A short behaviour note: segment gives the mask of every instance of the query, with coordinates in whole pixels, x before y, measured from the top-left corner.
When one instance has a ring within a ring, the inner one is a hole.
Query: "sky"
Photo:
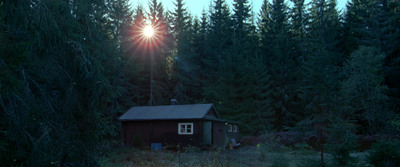
[[[203,10],[205,10],[208,14],[210,3],[215,0],[184,0],[182,1],[186,4],[184,6],[187,8],[189,13],[193,16],[195,16],[200,17]],[[165,10],[173,11],[175,8],[174,2],[176,2],[176,0],[157,0],[163,4]],[[253,13],[258,14],[261,8],[261,7],[263,0],[249,0],[253,7]],[[140,4],[144,7],[144,9],[148,10],[148,4],[149,0],[130,0],[133,8],[137,8],[135,7]],[[338,6],[336,7],[340,10],[344,10],[348,0],[337,0]],[[226,1],[230,6],[231,11],[233,7],[233,0],[226,0]],[[310,0],[306,0],[306,3],[312,1]],[[286,1],[289,2],[289,0]]]

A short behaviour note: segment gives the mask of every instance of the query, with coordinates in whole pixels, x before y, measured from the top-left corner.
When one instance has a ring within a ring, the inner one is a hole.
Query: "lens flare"
[[[132,46],[129,47],[135,47],[135,50],[150,51],[155,51],[165,44],[163,40],[165,35],[165,29],[166,27],[164,26],[162,21],[156,19],[156,20],[151,21],[141,20],[134,23],[134,26],[132,30],[132,36],[128,38],[133,39],[133,41]]]
[[[154,33],[154,29],[151,25],[147,25],[147,27],[146,25],[143,31],[143,35],[148,38],[149,38],[153,37]]]

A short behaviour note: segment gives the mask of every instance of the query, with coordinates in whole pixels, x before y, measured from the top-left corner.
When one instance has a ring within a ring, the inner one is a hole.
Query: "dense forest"
[[[270,132],[296,130],[314,132],[323,136],[328,133],[336,143],[346,143],[349,135],[379,135],[399,136],[400,130],[400,0],[350,0],[345,11],[337,11],[335,0],[314,0],[307,4],[304,0],[264,0],[262,7],[253,13],[249,0],[234,0],[232,10],[224,0],[213,0],[208,11],[204,11],[201,17],[193,17],[187,9],[183,0],[175,0],[175,10],[165,11],[162,4],[156,0],[149,0],[149,9],[130,4],[128,0],[0,0],[0,162],[6,166],[81,166],[95,166],[96,153],[104,151],[119,142],[119,125],[117,119],[129,107],[137,105],[166,105],[171,98],[178,99],[180,104],[203,103],[213,103],[224,118],[240,121],[241,134],[257,136]],[[143,27],[149,24],[155,28],[155,38],[149,39],[142,36]]]

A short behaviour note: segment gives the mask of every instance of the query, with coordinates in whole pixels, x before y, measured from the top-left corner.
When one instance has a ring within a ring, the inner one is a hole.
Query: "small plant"
[[[307,158],[303,159],[297,163],[297,166],[300,167],[320,167],[322,166],[321,161],[320,159],[312,158]],[[325,164],[324,162],[324,166],[327,166],[326,162]]]
[[[272,157],[272,163],[271,167],[288,167],[289,165],[289,161],[285,156],[284,154],[278,154],[273,156]]]
[[[213,152],[212,159],[212,166],[220,166],[220,165],[222,161],[221,162],[222,157],[221,150],[222,152],[221,148],[218,147],[214,153]]]
[[[287,149],[285,146],[280,144],[279,139],[274,138],[270,138],[267,142],[259,144],[257,144],[257,148],[260,153],[260,160],[266,160],[266,154],[271,152],[278,153],[283,151]]]
[[[367,157],[371,164],[378,167],[396,167],[400,166],[400,142],[397,140],[393,141],[381,141],[372,145],[371,151],[369,156]]]
[[[344,122],[336,122],[330,125],[328,131],[329,135],[327,144],[326,145],[328,150],[331,154],[333,156],[335,165],[344,166],[354,163],[357,160],[349,155],[351,152],[357,149],[358,145],[358,139],[356,135],[351,132],[356,128],[353,124],[346,122],[342,121]]]
[[[185,152],[189,153],[193,153],[198,152],[201,150],[197,147],[189,145],[188,147],[185,147]]]
[[[266,155],[268,151],[266,148],[265,144],[257,144],[257,149],[259,150],[260,154],[260,158],[259,159],[261,160],[265,160],[266,156]]]

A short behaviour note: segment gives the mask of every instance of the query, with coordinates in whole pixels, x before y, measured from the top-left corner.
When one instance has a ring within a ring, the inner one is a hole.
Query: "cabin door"
[[[212,143],[212,122],[210,121],[204,121],[203,124],[203,142],[206,146],[208,144],[211,145]]]

